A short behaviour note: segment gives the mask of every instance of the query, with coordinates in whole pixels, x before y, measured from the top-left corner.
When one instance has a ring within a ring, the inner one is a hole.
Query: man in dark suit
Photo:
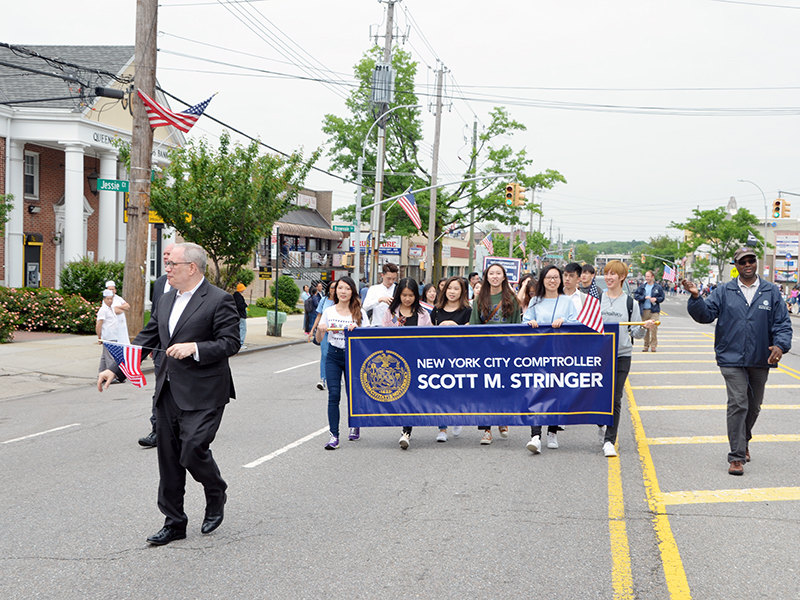
[[[211,285],[204,277],[207,255],[199,245],[185,243],[175,245],[166,266],[171,290],[158,301],[158,310],[132,343],[148,350],[159,346],[166,349],[163,363],[156,376],[156,420],[157,450],[160,478],[157,506],[166,517],[164,527],[146,540],[151,544],[163,545],[186,537],[187,516],[183,510],[186,472],[203,485],[206,499],[205,517],[201,529],[203,535],[213,531],[222,523],[227,486],[209,448],[220,425],[224,407],[235,394],[228,358],[239,351],[239,318],[231,295]],[[123,378],[120,369],[103,370],[98,379],[98,390],[106,390],[115,377]]]
[[[151,307],[151,316],[155,314],[158,300],[164,293],[172,289],[168,282],[166,272],[153,283],[153,287]],[[156,432],[156,397],[154,393],[150,420],[151,424],[151,432],[138,440],[139,445],[146,447],[156,447],[157,443]],[[155,373],[157,374],[159,370],[163,355],[163,351],[153,352],[153,358]],[[171,251],[175,244],[170,242],[163,250],[163,258],[164,266],[169,261]]]

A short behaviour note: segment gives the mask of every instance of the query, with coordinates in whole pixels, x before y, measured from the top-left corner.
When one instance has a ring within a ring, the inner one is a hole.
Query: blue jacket
[[[690,297],[687,306],[690,316],[699,323],[710,323],[717,319],[715,334],[715,349],[718,367],[776,367],[767,363],[770,353],[769,346],[779,346],[785,355],[791,348],[792,327],[786,305],[777,286],[762,279],[752,303],[748,306],[736,279],[717,287],[707,299]]]
[[[655,297],[657,302],[654,307],[652,304],[650,309],[652,313],[660,313],[660,304],[665,300],[665,293],[663,287],[654,281],[651,297]],[[644,303],[646,298],[647,298],[645,289],[646,282],[638,287],[634,293],[634,298],[640,305],[640,310],[644,310]]]

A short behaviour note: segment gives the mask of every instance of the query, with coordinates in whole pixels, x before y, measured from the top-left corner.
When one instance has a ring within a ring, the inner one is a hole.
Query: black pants
[[[622,357],[617,357],[616,368],[613,411],[614,415],[614,422],[613,426],[607,427],[604,441],[615,444],[617,439],[618,428],[620,424],[621,408],[621,400],[624,390],[625,383],[627,380],[631,365],[631,356],[624,356]]]
[[[542,430],[542,426],[531,426],[531,436],[541,436]],[[559,426],[551,425],[547,428],[548,433],[557,433]]]
[[[169,384],[166,383],[156,406],[157,418],[157,449],[160,479],[158,497],[158,505],[161,512],[166,516],[165,525],[185,529],[188,519],[184,511],[185,484],[187,471],[204,487],[207,506],[216,508],[223,503],[227,485],[223,479],[209,447],[219,428],[225,406],[205,410],[183,411],[175,404]]]

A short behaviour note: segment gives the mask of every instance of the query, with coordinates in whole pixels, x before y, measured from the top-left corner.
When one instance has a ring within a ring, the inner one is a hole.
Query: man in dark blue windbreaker
[[[718,286],[705,301],[692,281],[683,280],[682,284],[691,295],[687,306],[690,316],[699,323],[712,323],[716,318],[715,343],[716,359],[726,383],[728,400],[727,407],[727,427],[730,450],[728,457],[730,475],[743,475],[744,463],[750,461],[749,442],[752,436],[752,429],[758,417],[770,368],[776,367],[783,354],[791,350],[792,328],[786,305],[777,286],[759,278],[756,254],[751,248],[741,248],[734,253],[734,260],[739,273],[738,278]]]

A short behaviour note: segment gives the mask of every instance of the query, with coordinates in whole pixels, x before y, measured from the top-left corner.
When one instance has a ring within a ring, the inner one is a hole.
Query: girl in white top
[[[550,326],[556,329],[565,323],[577,323],[578,311],[573,301],[563,293],[563,281],[561,269],[554,265],[548,265],[542,269],[536,288],[536,292],[523,316],[523,321],[535,328],[541,324]],[[541,426],[531,426],[531,439],[525,447],[534,454],[538,454],[541,450]],[[548,425],[547,446],[551,449],[558,449],[557,437],[558,425]]]
[[[341,385],[342,377],[344,375],[346,393],[350,394],[348,386],[349,375],[345,358],[345,338],[344,329],[351,330],[358,326],[368,326],[369,322],[366,313],[362,308],[356,286],[352,278],[346,276],[338,280],[334,295],[334,305],[325,309],[320,318],[316,333],[316,340],[320,342],[327,332],[329,345],[326,359],[325,372],[328,390],[328,416],[330,431],[330,438],[325,450],[336,450],[339,446],[339,433]],[[351,428],[349,440],[358,440],[360,433],[359,428]],[[337,329],[340,331],[327,331],[330,329]]]

